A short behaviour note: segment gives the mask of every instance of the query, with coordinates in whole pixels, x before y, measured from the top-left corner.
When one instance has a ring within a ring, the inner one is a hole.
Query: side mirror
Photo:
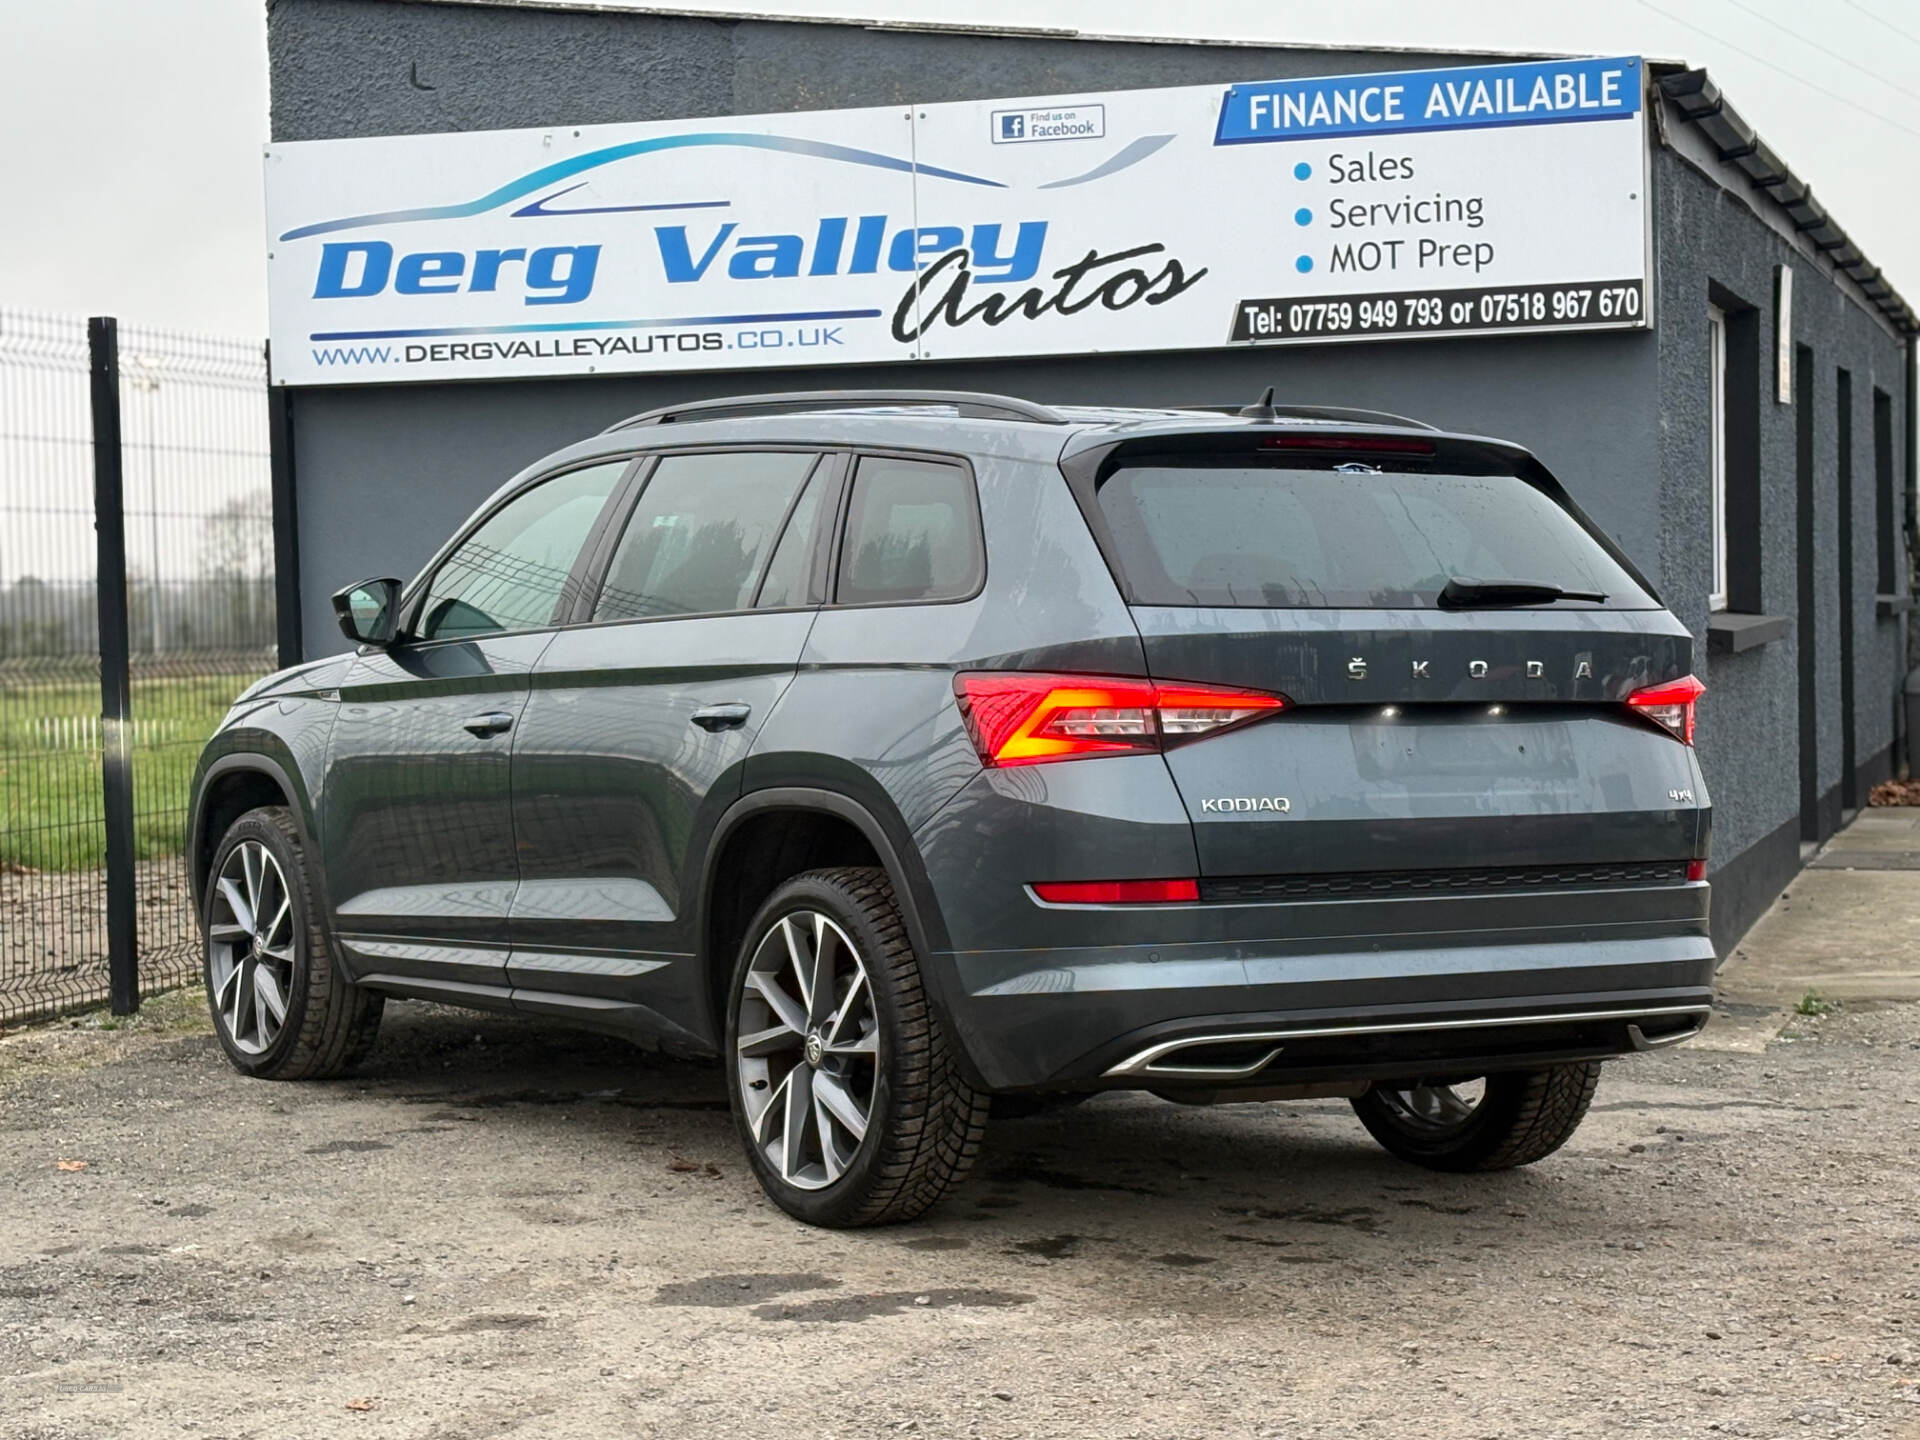
[[[401,582],[392,578],[367,579],[336,592],[331,598],[339,627],[346,638],[357,643],[385,647],[393,641],[401,593]]]

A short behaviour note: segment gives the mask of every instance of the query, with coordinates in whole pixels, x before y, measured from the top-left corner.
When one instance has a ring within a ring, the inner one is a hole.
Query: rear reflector
[[[1229,688],[1131,678],[1011,672],[969,672],[955,677],[955,689],[965,721],[985,765],[1009,766],[1116,753],[1156,752],[1169,742],[1213,733],[1286,707],[1284,696]]]
[[[1687,881],[1696,882],[1705,880],[1707,876],[1708,861],[1704,858],[1696,858],[1688,861],[1686,873]]]
[[[1706,688],[1696,677],[1689,675],[1676,680],[1638,690],[1629,695],[1626,703],[1635,710],[1658,723],[1689,745],[1693,744],[1695,725],[1695,704]]]
[[[1192,879],[1075,882],[1035,882],[1032,887],[1039,898],[1050,903],[1075,904],[1112,904],[1193,902],[1199,899],[1197,881]]]

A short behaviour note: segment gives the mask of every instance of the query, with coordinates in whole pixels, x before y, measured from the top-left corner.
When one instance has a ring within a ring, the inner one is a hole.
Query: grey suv
[[[491,497],[411,584],[368,580],[334,597],[355,653],[309,662],[251,687],[209,742],[197,775],[190,847],[218,1038],[239,1070],[277,1079],[335,1075],[367,1053],[389,995],[557,1017],[724,1064],[745,1152],[767,1194],[796,1217],[836,1227],[904,1220],[931,1206],[968,1171],[990,1115],[1131,1087],[1189,1103],[1344,1096],[1388,1151],[1439,1170],[1495,1169],[1539,1160],[1568,1139],[1589,1104],[1603,1059],[1687,1039],[1709,1016],[1708,801],[1694,753],[1690,634],[1526,450],[1375,413],[1253,405],[1241,410],[1060,408],[977,394],[845,392],[698,403],[636,417],[530,467]]]

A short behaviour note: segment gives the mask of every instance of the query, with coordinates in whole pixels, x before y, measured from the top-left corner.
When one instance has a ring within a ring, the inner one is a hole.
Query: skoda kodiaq
[[[1388,1151],[1439,1170],[1495,1169],[1537,1161],[1567,1140],[1591,1101],[1602,1060],[1686,1039],[1709,1017],[1708,800],[1693,749],[1692,639],[1632,565],[1524,448],[1370,412],[1254,405],[1241,410],[1061,408],[974,394],[849,392],[704,402],[638,416],[533,465],[490,498],[411,583],[368,580],[334,597],[353,651],[280,672],[244,693],[207,747],[196,781],[190,848],[218,1038],[239,1070],[277,1079],[336,1075],[368,1052],[387,996],[565,1018],[674,1052],[722,1057],[747,1158],[771,1198],[803,1220],[845,1227],[914,1217],[966,1174],[990,1115],[1127,1087],[1190,1102],[1344,1096]]]

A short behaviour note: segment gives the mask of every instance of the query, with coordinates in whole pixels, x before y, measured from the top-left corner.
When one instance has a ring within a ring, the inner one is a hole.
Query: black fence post
[[[94,467],[99,641],[102,705],[103,779],[106,850],[106,912],[111,1008],[115,1015],[132,1014],[139,1006],[134,859],[134,817],[130,733],[130,668],[117,323],[113,317],[92,317],[88,322]]]
[[[268,372],[268,430],[275,572],[275,605],[278,664],[282,669],[301,663],[303,646],[296,491],[293,446],[293,396],[287,388],[272,383],[270,344],[267,350]]]

